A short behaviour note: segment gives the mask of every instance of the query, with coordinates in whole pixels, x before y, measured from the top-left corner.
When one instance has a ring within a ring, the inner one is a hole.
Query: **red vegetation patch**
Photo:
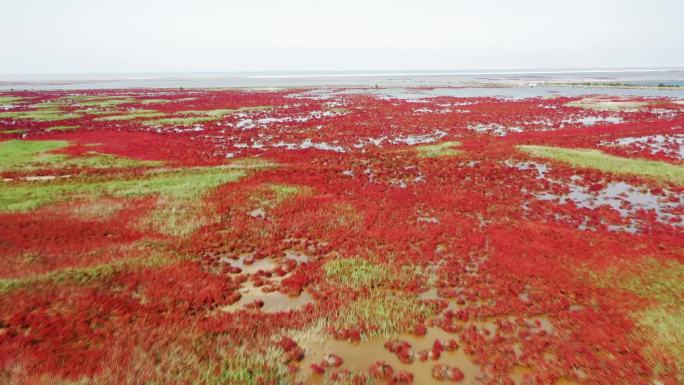
[[[0,277],[14,277],[40,273],[66,267],[86,266],[109,261],[124,255],[115,247],[130,244],[142,238],[143,234],[135,228],[135,222],[149,204],[149,199],[134,201],[126,201],[127,206],[111,216],[100,219],[80,219],[71,215],[43,209],[28,213],[0,214],[0,244],[3,250],[3,257],[0,261]],[[68,211],[68,205],[62,205],[61,212]]]

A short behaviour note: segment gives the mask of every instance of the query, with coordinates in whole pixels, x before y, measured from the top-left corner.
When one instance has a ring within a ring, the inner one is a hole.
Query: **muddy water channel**
[[[298,365],[298,379],[307,384],[327,384],[326,380],[340,373],[373,377],[373,384],[391,384],[390,376],[384,377],[378,375],[378,368],[383,367],[396,376],[402,373],[409,374],[414,380],[410,383],[425,385],[457,383],[462,384],[481,384],[486,381],[487,375],[474,356],[469,355],[468,342],[463,341],[460,332],[448,332],[440,326],[428,326],[423,336],[405,333],[394,336],[375,337],[357,342],[333,339],[325,331],[325,326],[321,325],[307,332],[296,335],[295,339],[304,352],[304,358]],[[544,315],[531,318],[521,318],[510,316],[497,319],[493,317],[459,322],[459,330],[467,329],[476,330],[482,335],[485,341],[490,341],[499,334],[510,335],[509,331],[499,329],[499,321],[509,322],[533,333],[552,334],[556,331],[550,319]],[[437,321],[448,313],[453,313],[467,306],[488,306],[485,301],[460,305],[457,300],[441,297],[433,287],[419,295],[420,300],[441,300],[449,303],[434,320]],[[530,374],[531,370],[523,371],[521,367],[521,372],[515,371],[510,374],[515,384],[524,384],[523,374]],[[513,350],[519,359],[523,354],[522,345],[516,343]],[[553,353],[548,353],[549,359],[553,358]]]

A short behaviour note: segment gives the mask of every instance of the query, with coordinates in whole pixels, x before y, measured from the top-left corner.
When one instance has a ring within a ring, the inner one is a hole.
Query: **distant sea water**
[[[440,87],[447,90],[437,94],[460,96],[489,96],[520,97],[595,94],[684,97],[684,68],[627,68],[623,69],[589,68],[585,69],[475,70],[433,71],[338,71],[284,72],[167,73],[105,74],[58,74],[0,75],[0,90],[73,90],[151,88],[269,88],[324,87],[376,87],[389,88]],[[670,88],[660,89],[602,87],[598,85],[578,87],[558,86],[557,83],[599,83],[604,82],[621,83],[646,87],[656,87],[660,85],[681,85],[682,90]]]

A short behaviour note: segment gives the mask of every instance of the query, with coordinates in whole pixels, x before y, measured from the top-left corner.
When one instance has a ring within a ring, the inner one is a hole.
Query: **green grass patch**
[[[143,99],[145,100],[140,100],[139,102],[144,105],[155,104],[161,104],[170,102],[172,100],[166,99]]]
[[[355,289],[376,289],[381,287],[388,288],[399,288],[404,287],[407,283],[421,281],[427,278],[427,274],[417,266],[409,265],[393,268],[387,265],[374,263],[362,258],[357,257],[353,258],[337,259],[329,261],[322,266],[327,280],[335,285],[343,286]]]
[[[143,219],[141,226],[145,229],[152,229],[171,236],[184,237],[192,233],[199,228],[220,221],[220,217],[216,212],[215,207],[209,202],[192,202],[160,196],[155,209]],[[297,195],[310,193],[311,189],[307,187],[269,183],[255,187],[250,193],[247,203],[239,207],[240,210],[249,211],[257,209],[268,210],[274,208]],[[246,164],[246,168],[252,168],[257,164]],[[272,165],[267,163],[261,163],[262,167]],[[229,165],[234,168],[238,165]]]
[[[75,130],[79,128],[79,126],[72,125],[70,126],[55,126],[47,128],[46,131],[51,132],[62,132],[71,131]]]
[[[47,122],[64,120],[80,118],[82,115],[71,112],[65,112],[60,109],[45,108],[47,109],[42,109],[22,111],[12,111],[0,112],[0,119],[9,119],[30,120],[42,122]]]
[[[84,107],[105,108],[114,107],[123,104],[127,104],[136,103],[136,99],[132,98],[124,97],[119,98],[115,97],[94,97],[92,98],[82,99],[77,101],[77,105]]]
[[[669,304],[684,303],[684,265],[674,260],[662,262],[652,258],[644,258],[628,265],[624,263],[601,272],[590,272],[593,281],[602,287],[612,287],[631,292],[639,296],[656,302]]]
[[[156,126],[165,126],[169,125],[176,126],[190,126],[195,124],[215,121],[220,119],[220,116],[194,116],[192,117],[174,117],[151,120],[147,120],[143,122],[145,125]]]
[[[26,132],[29,130],[23,129],[12,129],[10,130],[0,130],[0,134],[21,134]]]
[[[593,271],[589,273],[590,280],[600,287],[612,288],[627,291],[650,301],[651,305],[631,315],[639,328],[637,336],[650,342],[646,350],[649,360],[658,374],[670,373],[673,364],[677,368],[680,382],[684,382],[684,344],[680,343],[684,340],[684,264],[674,260],[660,261],[653,258],[645,258],[629,263],[624,262],[603,271]],[[670,357],[670,362],[663,362],[662,353]]]
[[[242,158],[236,159],[229,164],[228,166],[232,168],[251,169],[271,168],[279,165],[271,161],[267,160],[257,157],[252,157],[250,158]]]
[[[201,372],[199,383],[210,385],[252,385],[263,384],[286,385],[291,384],[291,375],[283,358],[283,353],[279,348],[268,347],[259,353],[248,352],[244,347],[232,352],[225,352],[220,361],[209,363],[207,368]],[[189,378],[191,383],[197,383],[196,379]]]
[[[194,168],[189,171],[173,171],[153,173],[149,176],[137,179],[125,179],[98,181],[77,181],[71,180],[61,183],[53,182],[38,182],[4,183],[0,184],[0,212],[21,212],[37,208],[49,204],[70,199],[92,199],[99,196],[126,197],[139,197],[154,194],[158,194],[168,198],[189,201],[197,200],[210,189],[223,184],[236,181],[246,175],[246,171],[238,169],[231,169],[220,167],[207,167],[203,168]]]
[[[30,210],[53,203],[65,201],[71,199],[81,199],[90,200],[103,196],[131,198],[157,194],[171,200],[182,200],[195,203],[210,189],[230,182],[234,182],[247,175],[248,170],[258,169],[253,163],[250,167],[243,167],[239,164],[230,164],[225,166],[205,167],[195,167],[184,169],[152,169],[146,176],[135,179],[95,180],[76,180],[41,182],[0,182],[0,212],[20,212]],[[272,163],[261,161],[262,168],[273,167]]]
[[[332,113],[341,115],[349,112],[349,110],[345,108],[329,108],[325,111],[328,111]]]
[[[414,296],[397,292],[374,290],[368,297],[355,300],[344,306],[337,313],[337,317],[331,319],[329,324],[335,329],[340,330],[355,328],[362,325],[374,328],[362,335],[362,339],[383,338],[391,338],[401,333],[412,331],[417,324],[434,315],[434,308],[418,301]]]
[[[145,230],[151,229],[166,235],[178,237],[185,237],[202,227],[219,221],[220,217],[215,211],[214,207],[206,202],[186,199],[171,199],[161,195],[156,204],[156,208],[143,218],[139,226]]]
[[[232,111],[235,112],[258,112],[265,111],[269,110],[273,108],[273,106],[247,106],[243,107],[240,107]]]
[[[457,141],[449,141],[441,143],[430,145],[420,145],[415,148],[418,153],[418,157],[427,158],[444,157],[455,156],[463,153],[453,148],[461,145],[461,143]]]
[[[22,97],[10,96],[0,96],[0,105],[11,105],[22,100],[24,99]]]
[[[647,350],[648,357],[657,375],[676,374],[679,383],[684,383],[684,339],[684,305],[680,304],[677,306],[655,306],[646,309],[633,315],[633,317],[641,328],[647,332],[641,337],[645,337],[654,345]],[[662,353],[669,356],[670,360],[664,360],[660,359]],[[676,368],[676,373],[674,371],[673,364]]]
[[[200,123],[209,122],[219,120],[225,116],[234,112],[236,110],[224,109],[217,109],[215,110],[196,110],[182,111],[177,113],[178,116],[146,121],[143,124],[150,125],[169,125],[188,126]]]
[[[65,207],[59,208],[58,214],[65,214],[72,217],[84,220],[105,220],[112,217],[126,206],[125,201],[115,199],[99,198],[84,200],[73,203]]]
[[[262,209],[266,210],[271,209],[298,195],[308,194],[312,194],[312,189],[306,186],[302,186],[271,183],[267,183],[257,187],[249,196],[250,205],[249,209]]]
[[[597,150],[589,149],[573,149],[557,147],[529,145],[521,145],[518,149],[532,156],[550,159],[564,162],[576,167],[597,169],[606,172],[621,174],[627,174],[667,181],[680,185],[684,184],[684,166],[657,161],[641,159],[634,159],[610,155]]]
[[[139,119],[148,118],[156,118],[165,116],[167,114],[152,110],[134,110],[132,111],[126,111],[125,113],[117,115],[99,117],[94,119],[96,121],[119,121]]]
[[[193,110],[181,111],[176,114],[185,116],[189,115],[194,116],[218,117],[222,117],[237,111],[232,109],[216,109],[214,110]]]
[[[65,154],[50,153],[52,151],[65,148],[70,144],[65,141],[38,141],[12,140],[0,142],[0,172],[13,171],[27,171],[39,169],[51,169],[75,167],[80,168],[122,168],[160,165],[160,162],[142,161],[106,154],[92,152],[76,157],[72,157]]]
[[[124,111],[122,111],[114,109],[103,109],[90,108],[86,109],[82,109],[76,110],[74,112],[76,113],[94,116],[104,116],[111,115],[122,112]]]
[[[195,124],[215,121],[219,120],[228,115],[238,112],[252,112],[270,109],[270,106],[258,106],[254,107],[243,107],[236,109],[225,109],[203,110],[194,110],[180,111],[175,114],[177,116],[172,116],[165,118],[144,121],[143,124],[154,126],[164,126],[168,125],[183,126],[190,126]]]
[[[101,385],[117,383],[128,384],[162,385],[169,384],[216,385],[293,385],[293,376],[284,358],[284,352],[279,348],[271,346],[261,347],[236,346],[235,342],[223,336],[215,337],[203,335],[194,327],[186,327],[173,332],[178,334],[173,343],[163,342],[158,344],[126,346],[126,352],[131,352],[117,360],[117,365],[105,365],[102,372],[89,377],[85,376],[77,379],[60,378],[53,375],[43,375],[38,382],[32,376],[33,382],[37,385]],[[10,384],[23,384],[27,375],[18,369],[7,375]],[[206,355],[207,346],[211,347],[211,354]]]
[[[9,141],[0,142],[0,171],[5,171],[22,169],[39,164],[50,164],[60,157],[55,154],[48,154],[49,151],[65,148],[69,143],[65,141],[35,141],[11,140]]]
[[[83,285],[95,282],[101,282],[118,273],[127,269],[134,268],[156,267],[179,261],[178,257],[171,257],[158,252],[149,256],[143,257],[129,258],[114,262],[86,267],[76,267],[60,269],[41,274],[18,278],[8,278],[0,279],[0,295],[6,294],[18,289],[27,288],[37,284],[50,284],[54,285],[67,284],[72,284]]]
[[[323,267],[327,279],[335,283],[356,289],[362,288],[374,288],[382,285],[388,282],[390,278],[390,271],[384,266],[372,263],[362,258],[350,258],[346,259],[338,259],[327,262]]]

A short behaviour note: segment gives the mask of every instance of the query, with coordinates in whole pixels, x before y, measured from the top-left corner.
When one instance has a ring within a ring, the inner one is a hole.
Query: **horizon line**
[[[664,72],[680,70],[684,70],[684,66],[644,66],[630,67],[626,66],[614,67],[591,66],[583,67],[522,67],[516,68],[510,67],[490,68],[454,69],[371,69],[365,70],[361,69],[293,70],[237,70],[215,71],[162,71],[158,72],[150,71],[98,72],[64,72],[0,73],[0,77],[11,76],[39,76],[102,75],[150,74],[163,75],[192,74],[255,74],[247,77],[256,79],[296,77],[345,77],[362,76],[366,77],[381,76],[436,76],[505,74],[549,74],[582,73],[625,72]],[[270,73],[278,73],[278,75],[267,75]]]

